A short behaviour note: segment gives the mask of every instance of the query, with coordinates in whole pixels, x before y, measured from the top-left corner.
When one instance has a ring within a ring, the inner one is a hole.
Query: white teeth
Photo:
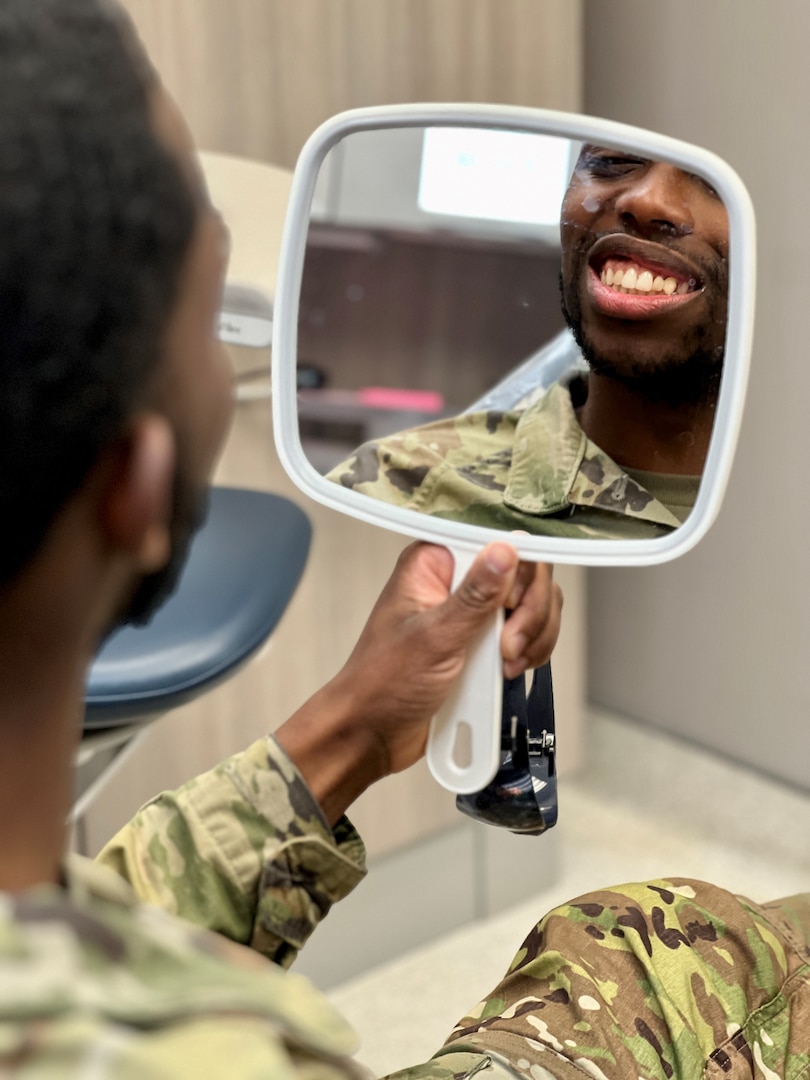
[[[672,295],[676,293],[680,295],[687,294],[694,283],[693,281],[679,283],[675,277],[671,276],[664,278],[661,274],[654,276],[651,271],[638,268],[631,266],[614,270],[607,266],[601,271],[600,278],[603,284],[610,286],[618,292],[635,294],[639,293]]]

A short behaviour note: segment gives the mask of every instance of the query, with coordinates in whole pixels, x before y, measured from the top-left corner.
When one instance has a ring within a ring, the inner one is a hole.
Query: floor
[[[521,843],[555,869],[552,882],[532,898],[491,917],[472,922],[334,987],[328,994],[362,1036],[360,1059],[378,1075],[425,1060],[438,1048],[456,1020],[497,981],[531,925],[555,904],[601,886],[670,875],[703,878],[760,901],[810,890],[810,791],[798,791],[652,729],[593,709],[589,768],[561,783],[559,825],[543,837],[521,839]]]

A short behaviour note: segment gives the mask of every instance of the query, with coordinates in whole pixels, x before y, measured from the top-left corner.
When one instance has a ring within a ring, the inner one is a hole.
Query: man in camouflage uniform
[[[452,558],[443,548],[414,544],[401,559],[346,667],[275,734],[174,797],[161,798],[107,857],[115,869],[64,856],[87,669],[103,637],[121,621],[145,619],[171,586],[193,531],[232,410],[232,371],[214,332],[228,249],[222,221],[211,207],[183,119],[161,88],[121,12],[105,0],[2,0],[0,12],[0,638],[0,1076],[108,1077],[350,1076],[354,1035],[312,987],[281,970],[318,920],[363,874],[362,846],[342,812],[369,783],[420,758],[430,719],[460,673],[470,644],[495,609],[514,608],[502,638],[505,672],[510,678],[548,657],[558,631],[561,597],[547,569],[521,563],[507,544],[490,545],[451,595]]]
[[[539,1080],[600,1080],[750,1077],[765,1080],[810,1075],[810,894],[761,906],[703,882],[672,879],[597,891],[551,912],[529,934],[500,984],[461,1020],[433,1060],[394,1074],[402,1080],[457,1080],[469,1076]],[[289,964],[327,908],[362,877],[362,844],[345,817],[330,832],[307,787],[271,738],[175,793],[165,794],[149,804],[108,846],[99,859],[131,882],[140,898],[257,949],[279,964]],[[318,1016],[323,1031],[337,1029],[337,1019]]]
[[[228,423],[228,375],[212,333],[224,264],[222,227],[206,200],[181,120],[156,83],[121,17],[102,0],[6,0],[0,8],[0,296],[0,470],[4,528],[0,542],[0,1075],[26,1077],[217,1077],[330,1078],[358,1076],[352,1032],[310,985],[285,971],[315,925],[364,873],[362,843],[343,813],[362,789],[421,756],[429,719],[462,667],[466,648],[494,608],[511,608],[501,643],[508,678],[543,661],[557,638],[560,598],[547,570],[519,565],[507,544],[488,546],[455,594],[450,594],[451,559],[442,548],[415,544],[403,555],[346,667],[275,733],[177,791],[157,797],[109,845],[97,865],[63,854],[84,675],[101,636],[117,620],[145,617],[169,585],[197,515],[195,509]],[[800,1076],[808,1074],[808,899],[759,908],[699,883],[668,880],[595,894],[551,914],[530,934],[502,984],[456,1028],[443,1052],[404,1075],[521,1077]]]
[[[329,478],[359,492],[436,517],[486,527],[571,538],[653,538],[668,534],[686,518],[696,499],[699,476],[665,476],[620,467],[588,437],[577,420],[568,387],[557,383],[525,409],[506,412],[471,412],[362,445],[347,462],[331,471]]]
[[[366,444],[328,474],[333,481],[362,494],[437,517],[507,530],[574,538],[653,538],[668,534],[686,519],[695,502],[711,434],[721,374],[726,329],[728,225],[723,203],[703,181],[672,166],[588,145],[581,152],[562,206],[561,227],[563,312],[590,369],[587,375],[554,385],[505,413],[479,409]]]

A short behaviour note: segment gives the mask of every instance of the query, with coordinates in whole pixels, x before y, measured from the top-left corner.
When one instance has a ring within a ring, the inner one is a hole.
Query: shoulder
[[[380,489],[389,487],[399,492],[401,499],[406,500],[425,483],[427,477],[436,469],[468,467],[495,454],[510,451],[519,414],[490,411],[479,411],[448,418],[371,441],[362,445],[344,462],[329,473],[327,478],[345,487],[379,495]]]
[[[236,1050],[250,1061],[279,1066],[279,1076],[295,1076],[298,1060],[345,1062],[333,1075],[351,1075],[347,1055],[354,1050],[355,1035],[334,1009],[308,982],[215,935],[195,929],[160,910],[131,902],[45,887],[14,898],[0,894],[0,1058],[13,1051],[15,1061],[34,1069],[41,1062],[58,1063],[58,1075],[76,1075],[99,1054],[109,1059],[109,1075],[149,1075],[160,1065],[160,1076],[226,1076]]]

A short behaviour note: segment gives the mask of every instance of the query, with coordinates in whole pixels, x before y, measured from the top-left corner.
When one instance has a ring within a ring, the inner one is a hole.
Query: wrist
[[[363,791],[391,771],[389,755],[384,741],[371,723],[357,712],[356,697],[337,677],[315,695],[275,732],[275,738],[299,771],[331,826],[335,825],[348,808]]]

